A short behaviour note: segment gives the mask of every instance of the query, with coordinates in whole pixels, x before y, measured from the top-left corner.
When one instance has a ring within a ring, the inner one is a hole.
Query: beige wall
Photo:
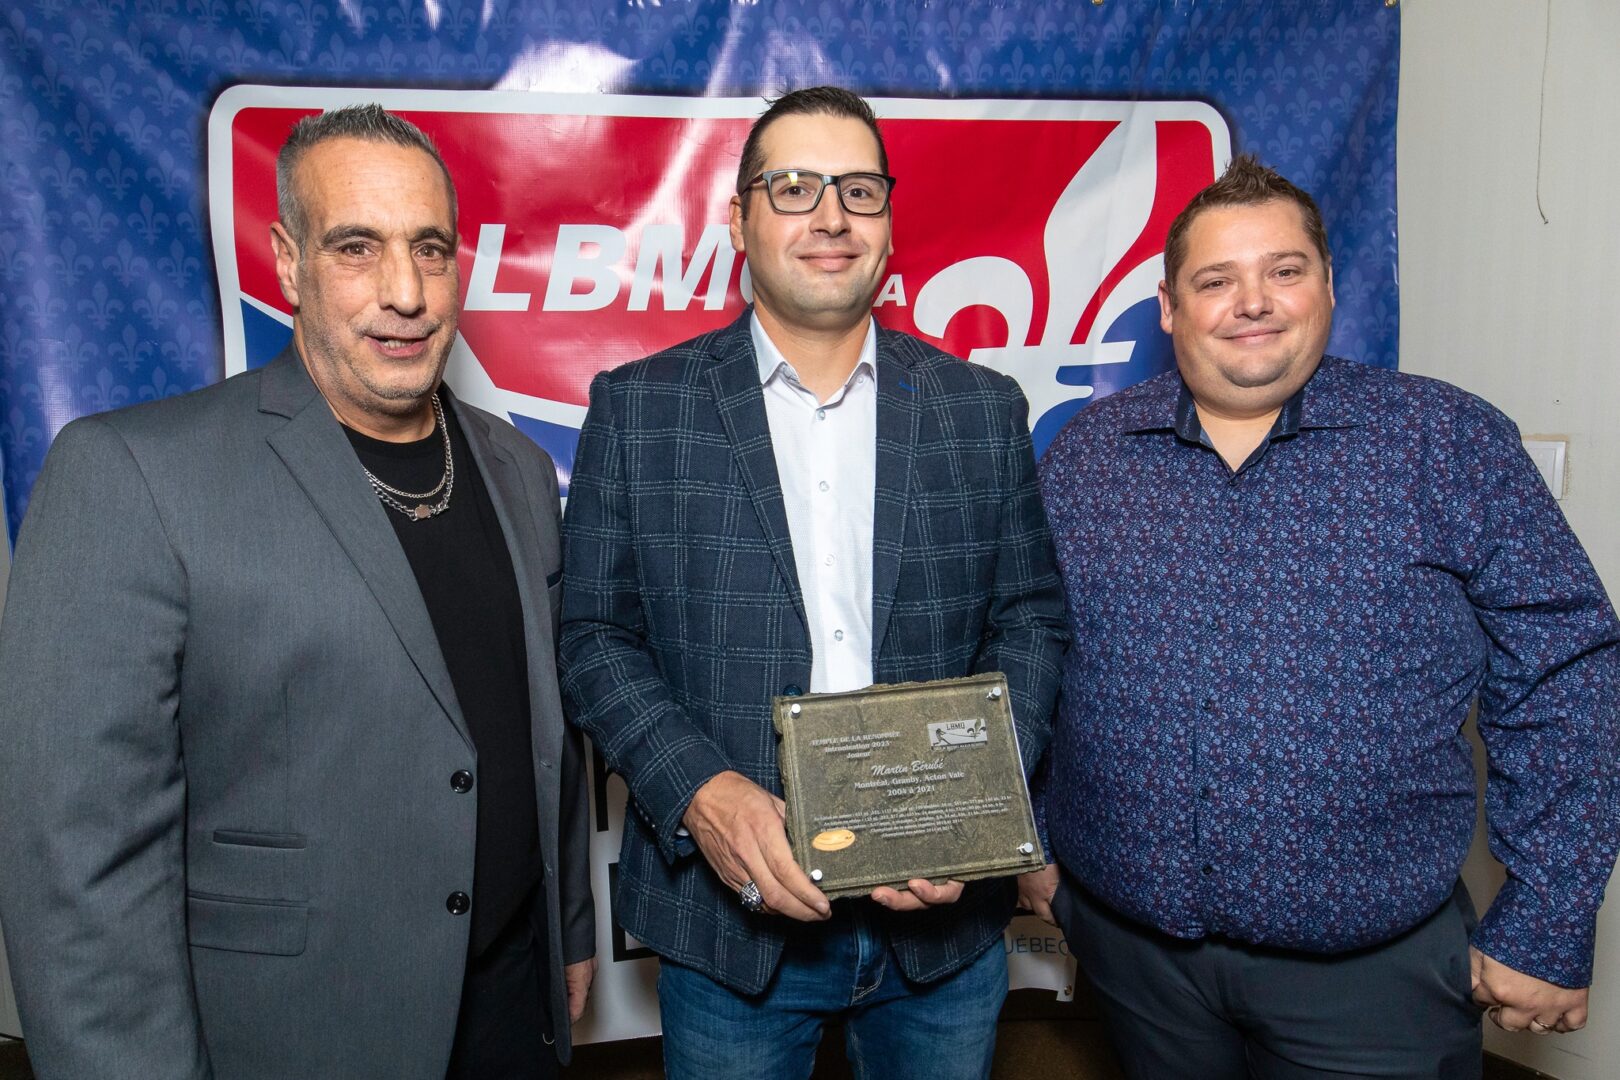
[[[1480,394],[1508,413],[1525,432],[1569,436],[1568,485],[1563,508],[1611,592],[1620,586],[1620,347],[1614,332],[1620,308],[1620,201],[1613,182],[1620,168],[1620,5],[1611,0],[1552,0],[1549,37],[1547,0],[1404,0],[1398,150],[1402,369],[1445,379]],[[1487,1048],[1565,1080],[1609,1080],[1620,1075],[1620,901],[1601,913],[1591,1026],[1576,1035],[1543,1039],[1487,1029]],[[1501,872],[1478,841],[1466,875],[1481,907],[1497,887]],[[1540,129],[1540,201],[1548,223],[1537,210],[1538,135],[1544,44],[1547,49],[1545,119]]]

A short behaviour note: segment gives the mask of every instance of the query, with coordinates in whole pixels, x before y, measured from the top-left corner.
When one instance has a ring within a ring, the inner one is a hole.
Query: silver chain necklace
[[[437,426],[442,438],[444,450],[444,473],[438,484],[427,492],[419,493],[406,492],[388,485],[362,464],[362,468],[368,481],[382,502],[413,520],[422,521],[442,513],[449,505],[453,489],[454,471],[451,442],[439,396],[436,391],[431,398]],[[440,496],[436,503],[427,503],[436,496]]]

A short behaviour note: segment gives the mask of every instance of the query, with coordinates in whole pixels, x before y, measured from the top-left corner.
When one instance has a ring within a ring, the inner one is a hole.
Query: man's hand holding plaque
[[[699,788],[682,821],[717,876],[740,895],[750,881],[760,892],[763,912],[780,914],[803,921],[820,921],[830,916],[829,901],[794,860],[784,826],[785,802],[734,771],[719,774]],[[923,878],[908,881],[907,892],[882,885],[871,892],[872,900],[893,911],[912,911],[957,901],[964,883],[952,880],[938,885]]]
[[[717,875],[731,888],[741,894],[750,883],[756,887],[763,904],[758,910],[780,914],[803,921],[819,921],[831,915],[829,901],[793,859],[784,828],[785,802],[738,773],[730,770],[712,777],[696,791],[681,821]]]
[[[898,911],[912,911],[955,902],[961,897],[965,882],[952,879],[939,886],[925,878],[910,879],[906,892],[887,886],[881,886],[874,889],[871,896],[874,901],[887,908]]]

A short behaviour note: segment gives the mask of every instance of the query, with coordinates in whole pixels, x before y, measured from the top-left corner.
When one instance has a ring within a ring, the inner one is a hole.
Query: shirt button
[[[470,910],[470,897],[465,892],[455,891],[448,896],[446,902],[446,909],[453,915],[459,916]]]
[[[1206,698],[1202,704],[1205,711],[1214,711],[1216,704],[1215,698]]]
[[[781,696],[793,697],[802,695],[803,692],[800,686],[793,684],[784,686]]]
[[[844,638],[844,632],[840,629],[834,630],[834,639],[841,642]]]
[[[816,415],[818,420],[825,420],[826,416],[826,408],[818,408]]]
[[[819,484],[819,491],[825,492],[829,490],[830,486],[827,481],[821,481]]]
[[[474,778],[472,773],[466,770],[458,770],[452,774],[450,781],[453,791],[460,793],[465,793],[471,790],[474,785]]]
[[[1210,864],[1204,864],[1202,868],[1202,873],[1206,876],[1212,876],[1215,872],[1215,868]]]
[[[1204,785],[1200,790],[1200,796],[1206,800],[1212,798],[1213,794],[1213,787],[1209,785]]]
[[[832,566],[835,560],[834,556],[829,554],[830,555],[825,556],[824,561],[825,565]]]

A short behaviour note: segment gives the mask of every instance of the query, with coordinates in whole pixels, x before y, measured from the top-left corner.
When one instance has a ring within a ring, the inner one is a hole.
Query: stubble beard
[[[816,288],[807,283],[792,282],[781,294],[785,304],[775,305],[776,310],[787,309],[781,314],[791,314],[795,322],[808,326],[821,326],[833,323],[852,323],[869,314],[876,287],[850,280],[829,288]],[[773,298],[768,292],[767,301]]]
[[[1282,379],[1293,369],[1292,357],[1285,357],[1271,362],[1260,368],[1250,368],[1239,366],[1227,370],[1224,375],[1233,386],[1247,389],[1254,389],[1271,385]]]
[[[351,361],[351,354],[337,334],[330,333],[325,326],[306,323],[303,329],[304,344],[312,366],[320,368],[326,375],[326,382],[335,388],[356,384],[369,396],[369,401],[352,394],[344,394],[343,405],[397,419],[410,417],[420,411],[436,388],[446,366],[453,336],[440,348],[431,367],[424,369],[421,380],[403,384],[377,379],[368,365]],[[355,348],[363,350],[367,347],[365,337],[361,335],[355,339]]]

